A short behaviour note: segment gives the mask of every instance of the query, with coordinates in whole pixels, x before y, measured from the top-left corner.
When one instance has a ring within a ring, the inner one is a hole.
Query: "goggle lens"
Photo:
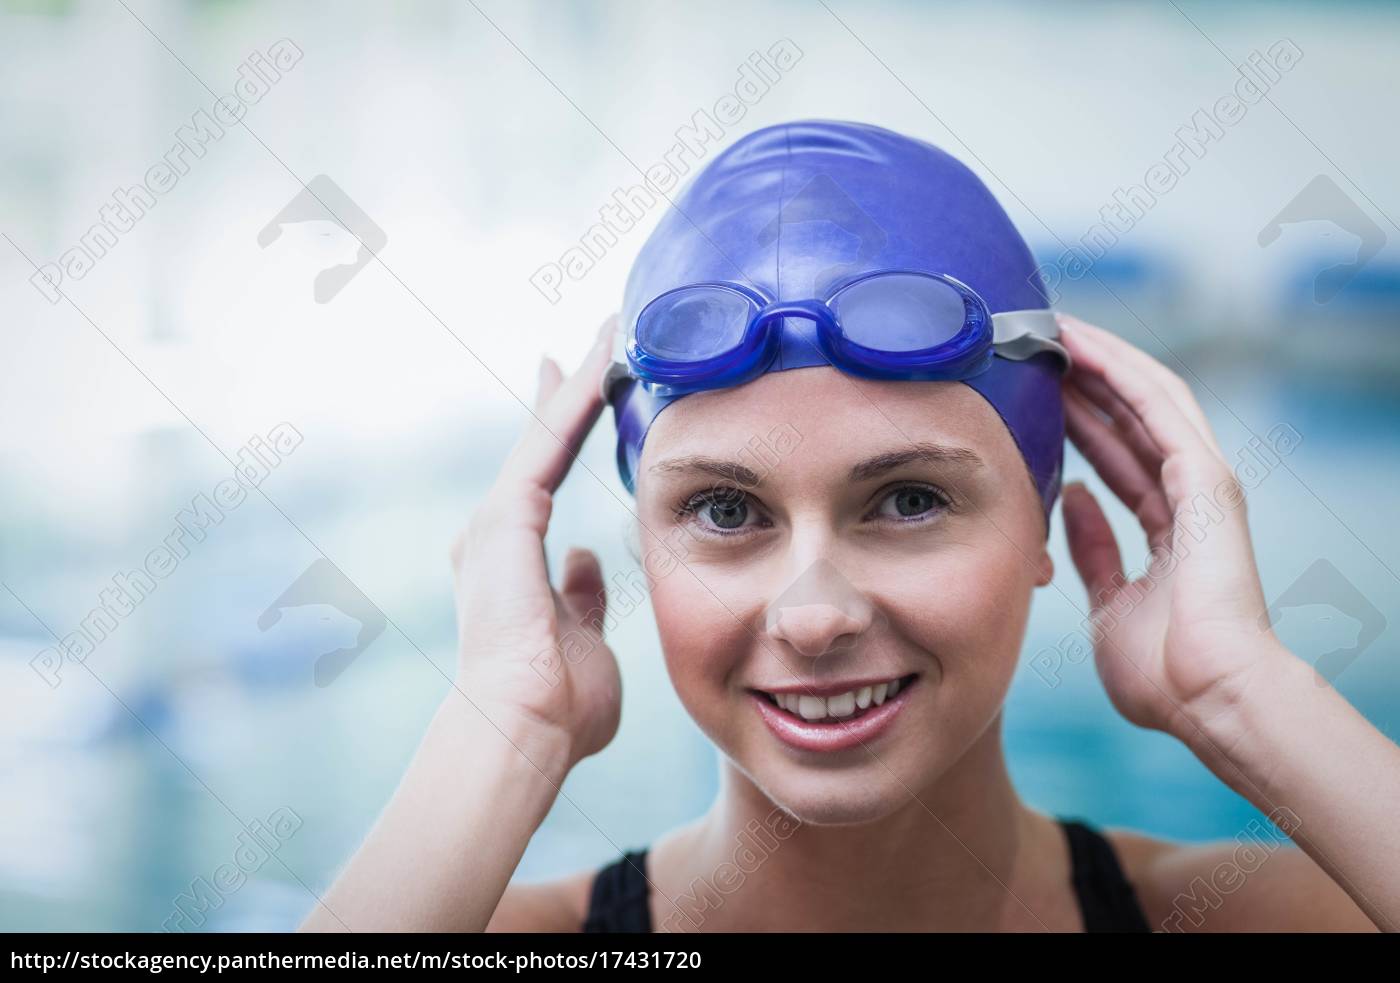
[[[704,361],[732,350],[740,344],[754,310],[754,303],[737,292],[719,287],[695,287],[679,291],[648,306],[638,321],[636,336],[638,345],[650,355],[680,362]]]
[[[846,338],[862,347],[890,353],[926,350],[949,342],[962,331],[968,318],[963,296],[955,287],[939,279],[909,274],[891,274],[862,280],[840,291],[830,302]]]

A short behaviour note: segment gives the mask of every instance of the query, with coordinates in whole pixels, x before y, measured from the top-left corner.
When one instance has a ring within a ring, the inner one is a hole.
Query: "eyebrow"
[[[893,470],[915,463],[930,463],[955,465],[973,469],[981,467],[983,462],[979,456],[970,449],[929,443],[915,443],[907,449],[880,454],[862,461],[851,468],[848,479],[853,482],[867,481]]]
[[[750,468],[736,462],[700,456],[688,456],[680,458],[669,459],[652,466],[649,470],[653,473],[684,474],[701,474],[732,482],[747,488],[758,487],[762,482],[762,476]]]
[[[915,463],[951,464],[968,468],[980,468],[983,463],[980,457],[970,449],[923,442],[910,445],[907,449],[880,454],[860,462],[851,467],[848,478],[853,483],[867,481],[899,468]],[[732,482],[746,488],[761,486],[763,477],[752,469],[737,462],[701,456],[687,456],[661,461],[649,469],[652,473],[679,474],[700,474]]]

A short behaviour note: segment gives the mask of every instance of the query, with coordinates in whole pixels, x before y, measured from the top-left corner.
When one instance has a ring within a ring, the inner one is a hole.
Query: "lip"
[[[773,704],[760,692],[750,690],[749,695],[758,713],[771,732],[783,743],[797,750],[816,752],[836,752],[867,744],[886,732],[907,702],[909,692],[917,687],[920,677],[916,675],[904,681],[895,697],[851,720],[822,723],[809,722]],[[774,690],[769,692],[801,692],[813,695],[833,695],[850,689],[838,689],[830,693],[813,687],[799,690]]]

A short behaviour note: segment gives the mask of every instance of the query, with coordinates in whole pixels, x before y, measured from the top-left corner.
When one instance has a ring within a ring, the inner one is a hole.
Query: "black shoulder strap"
[[[652,931],[649,903],[649,886],[646,876],[646,849],[625,852],[622,857],[599,870],[593,882],[588,910],[582,928],[584,933],[648,933]]]
[[[1072,882],[1081,910],[1086,932],[1150,932],[1150,928],[1132,886],[1123,873],[1112,845],[1098,832],[1079,820],[1059,819],[1069,843],[1072,871]]]

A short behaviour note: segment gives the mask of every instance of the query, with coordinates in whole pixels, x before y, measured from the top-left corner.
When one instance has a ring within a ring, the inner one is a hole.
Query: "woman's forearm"
[[[532,836],[553,803],[568,768],[567,743],[539,729],[496,721],[496,727],[454,690],[436,714],[399,788],[359,850],[300,928],[304,931],[481,931],[489,921]]]
[[[1268,662],[1269,670],[1243,689],[1231,710],[1200,721],[1199,741],[1188,741],[1218,776],[1272,819],[1333,878],[1383,931],[1400,931],[1400,841],[1393,833],[1400,811],[1400,748],[1372,725],[1330,685],[1321,685],[1313,667],[1285,650]]]

